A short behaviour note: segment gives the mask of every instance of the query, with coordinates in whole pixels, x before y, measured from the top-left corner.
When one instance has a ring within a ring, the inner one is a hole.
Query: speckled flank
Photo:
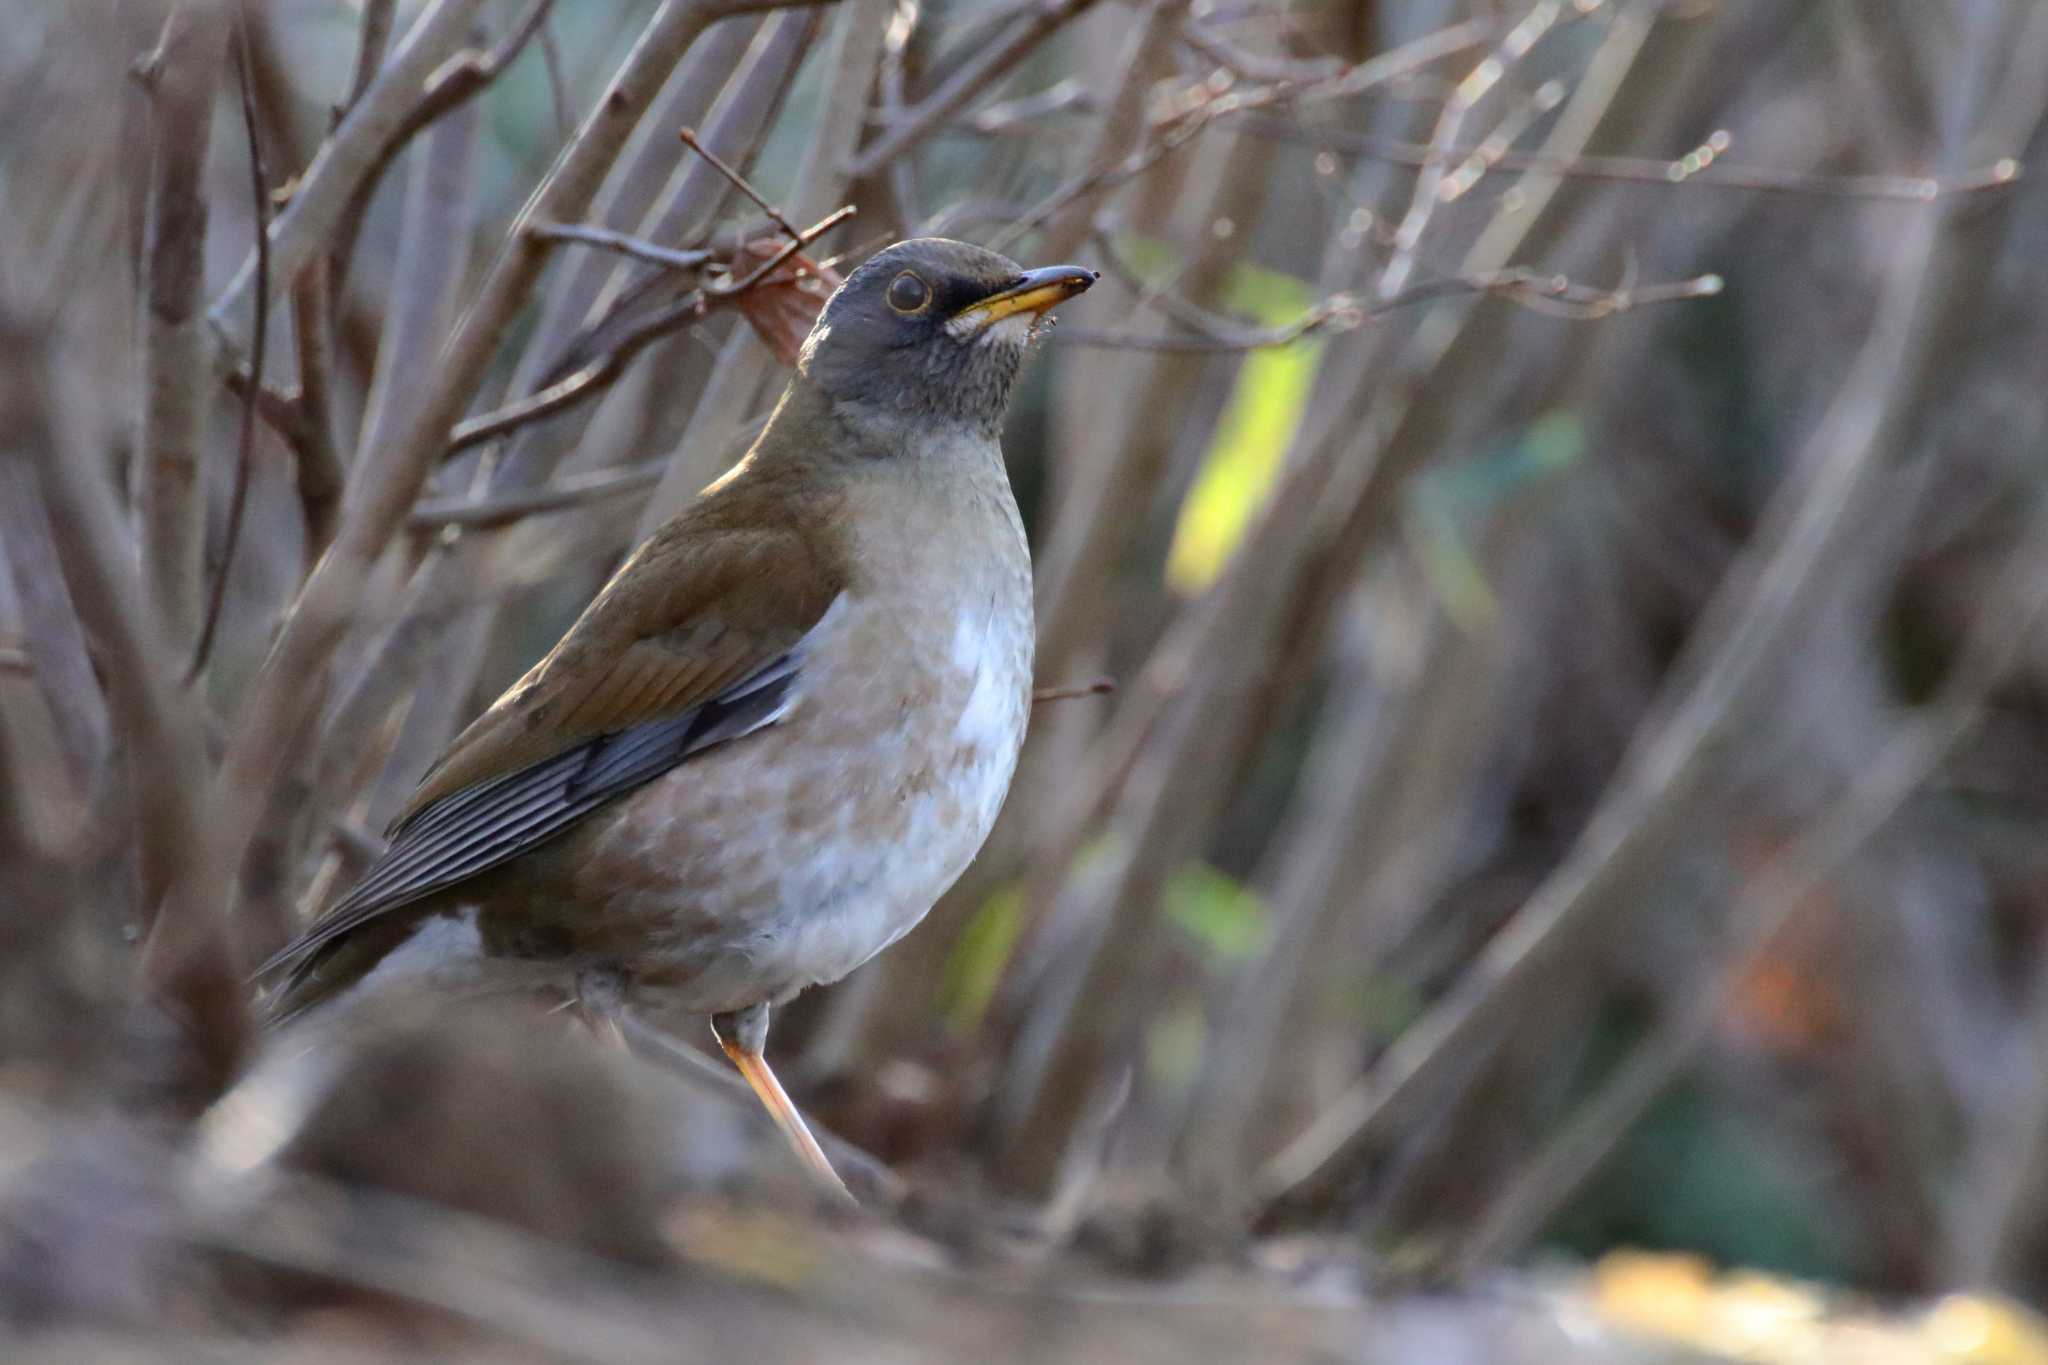
[[[1013,775],[1028,718],[1033,633],[1028,559],[1006,479],[991,450],[980,458],[961,457],[888,494],[849,498],[848,521],[864,542],[862,560],[885,568],[850,586],[802,643],[797,688],[781,722],[672,770],[638,798],[593,817],[560,842],[514,886],[494,890],[486,931],[494,949],[633,963],[635,987],[700,1013],[733,1010],[839,978],[909,930],[964,870],[991,828]],[[586,931],[574,944],[519,943],[520,901],[578,905]],[[987,553],[996,537],[1012,540],[1015,557]],[[958,533],[965,512],[973,539]]]

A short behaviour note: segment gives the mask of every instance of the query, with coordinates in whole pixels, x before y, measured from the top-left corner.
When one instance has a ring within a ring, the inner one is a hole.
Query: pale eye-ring
[[[900,313],[916,313],[925,307],[931,296],[931,289],[924,280],[912,271],[905,271],[898,274],[891,282],[886,292],[886,299],[890,307]]]

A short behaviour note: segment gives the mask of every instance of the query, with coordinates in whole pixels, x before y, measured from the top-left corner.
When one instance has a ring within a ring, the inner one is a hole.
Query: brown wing
[[[778,720],[802,666],[802,642],[838,596],[844,579],[816,552],[816,541],[786,530],[708,526],[687,514],[660,531],[618,573],[554,649],[455,740],[396,819],[388,848],[354,888],[261,971],[294,967],[292,986],[315,965],[319,952],[368,922],[513,859],[557,835],[594,810],[713,746]]]

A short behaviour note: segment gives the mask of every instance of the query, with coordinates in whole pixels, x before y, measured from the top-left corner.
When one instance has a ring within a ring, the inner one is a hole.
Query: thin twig
[[[554,36],[550,16],[543,15],[537,35],[549,87],[551,107],[554,115],[558,142],[566,143],[574,133],[574,123],[570,108],[569,93],[559,45]]]
[[[1023,60],[1035,47],[1091,7],[1093,0],[1044,0],[1034,8],[1029,17],[970,58],[900,122],[887,129],[854,158],[846,170],[850,179],[862,180],[916,146],[979,94]]]
[[[689,46],[714,20],[758,6],[730,0],[670,4],[656,11],[582,127],[506,232],[502,250],[391,438],[364,452],[335,539],[298,594],[261,671],[247,689],[214,789],[215,818],[229,866],[240,866],[285,766],[304,714],[325,692],[329,666],[386,546],[399,531],[518,311],[527,304],[547,254],[523,234],[530,221],[581,221],[633,130],[638,115],[667,80]],[[360,107],[342,129],[365,113]],[[353,191],[354,176],[341,189]]]
[[[1084,684],[1059,686],[1047,686],[1034,689],[1031,700],[1033,705],[1063,700],[1114,694],[1118,688],[1113,678],[1103,677]]]
[[[1178,36],[1191,48],[1211,62],[1239,75],[1261,82],[1283,82],[1311,84],[1331,79],[1342,73],[1346,65],[1342,58],[1327,56],[1302,59],[1251,53],[1231,42],[1202,19],[1188,17],[1180,23]]]
[[[1833,581],[1821,568],[1860,524],[1851,514],[1888,464],[1877,447],[1899,439],[1903,400],[1917,388],[1932,338],[1943,332],[1926,310],[1943,292],[1930,282],[1939,259],[1937,214],[1919,215],[1894,258],[1878,320],[1799,467],[1815,472],[1782,492],[1765,519],[1767,530],[1729,577],[1700,627],[1663,705],[1639,731],[1615,780],[1568,857],[1491,943],[1477,968],[1398,1039],[1381,1061],[1259,1172],[1259,1193],[1268,1223],[1326,1196],[1401,1115],[1484,1045],[1514,1001],[1572,942],[1584,940],[1637,882],[1642,863],[1669,840],[1686,798],[1703,782],[1709,759],[1770,659],[1779,657],[1806,601]]]
[[[793,239],[801,238],[798,229],[743,176],[701,142],[693,129],[686,127],[679,130],[679,140],[707,162],[724,178],[765,213],[785,235]]]
[[[314,253],[333,247],[335,229],[380,158],[394,131],[405,122],[431,76],[464,42],[483,0],[432,0],[415,21],[395,53],[325,141],[298,182],[290,202],[271,224],[270,237],[272,287],[297,277]],[[208,311],[208,320],[223,338],[256,274],[254,250]]]
[[[1673,159],[1592,155],[1564,158],[1504,151],[1491,160],[1501,168],[1582,179],[1839,198],[1894,200],[1919,203],[1953,195],[1972,194],[2011,187],[2025,169],[2014,158],[2000,158],[1980,167],[1929,176],[1863,175],[1833,176],[1728,162],[1724,155],[1731,144],[1725,132],[1718,131],[1692,150]],[[1306,125],[1271,115],[1252,114],[1246,128],[1257,135],[1406,166],[1427,166],[1431,153],[1425,144],[1342,129]],[[1448,160],[1458,160],[1483,154],[1484,144],[1448,148]]]
[[[526,230],[529,236],[540,241],[577,243],[612,252],[672,270],[695,271],[716,258],[715,253],[706,249],[680,250],[659,245],[623,232],[597,226],[535,223]]]
[[[659,481],[668,463],[663,457],[628,467],[566,476],[542,487],[515,489],[474,498],[462,497],[424,501],[408,516],[408,527],[420,530],[438,530],[452,526],[470,530],[497,528],[536,514],[564,510],[651,487]]]
[[[511,489],[472,498],[451,498],[422,501],[409,516],[408,526],[422,531],[454,526],[470,530],[495,529],[532,515],[564,510],[650,487],[659,482],[670,462],[665,456],[620,469],[610,469],[569,476],[539,487]],[[735,460],[767,426],[766,414],[742,426],[730,444],[730,457]]]
[[[366,170],[334,229],[332,257],[337,263],[336,282],[344,278],[372,195],[397,157],[418,133],[483,92],[510,67],[542,27],[553,0],[531,0],[503,39],[487,52],[465,47],[432,73],[418,100],[391,133]]]
[[[383,62],[393,27],[397,0],[364,0],[357,47],[346,97],[334,113],[336,126],[365,94]]]
[[[198,634],[204,595],[204,471],[201,448],[207,394],[204,336],[200,321],[208,215],[203,173],[211,131],[214,90],[227,39],[224,7],[188,4],[171,10],[151,65],[149,87],[155,134],[150,181],[146,263],[146,385],[139,486],[143,574],[151,597],[181,651]]]
[[[1443,178],[1464,122],[1478,102],[1491,92],[1504,73],[1557,25],[1564,14],[1563,0],[1540,0],[1458,84],[1441,111],[1429,145],[1431,154],[1419,171],[1407,210],[1395,232],[1393,252],[1379,279],[1378,292],[1383,300],[1403,291],[1416,264],[1421,242],[1436,209],[1448,199]]]
[[[246,23],[237,26],[234,45],[234,61],[248,151],[257,262],[255,311],[251,344],[250,392],[262,393],[269,311],[268,178],[262,155],[248,56]],[[190,664],[184,680],[188,686],[204,671],[216,634],[244,518],[254,452],[257,403],[244,402],[239,425],[237,459],[221,555]]]
[[[576,370],[525,397],[459,423],[451,431],[443,459],[550,416],[587,399],[614,381],[632,358],[653,341],[704,315],[712,305],[727,302],[749,291],[785,265],[814,240],[853,214],[853,206],[844,206],[804,230],[768,260],[739,278],[708,282],[632,322],[620,332],[607,349]]]
[[[1154,121],[1148,141],[1127,156],[1092,166],[1066,181],[1025,213],[996,242],[998,250],[1018,240],[1077,201],[1126,182],[1145,172],[1217,121],[1321,94],[1360,94],[1484,42],[1495,31],[1491,22],[1471,21],[1452,25],[1372,58],[1312,86],[1281,82],[1215,94],[1203,81],[1186,85],[1176,98],[1160,101],[1166,111]]]
[[[1054,334],[1063,343],[1109,348],[1185,353],[1221,353],[1286,346],[1320,333],[1350,331],[1395,310],[1448,297],[1468,294],[1497,296],[1531,309],[1574,320],[1596,320],[1641,306],[1715,296],[1724,287],[1720,276],[1711,274],[1659,284],[1601,288],[1577,284],[1562,275],[1544,275],[1518,267],[1489,274],[1420,282],[1377,304],[1341,292],[1309,308],[1294,322],[1267,328],[1242,327],[1210,313],[1203,318],[1197,335],[1153,335],[1068,328]],[[1175,299],[1176,321],[1202,312],[1194,304]]]

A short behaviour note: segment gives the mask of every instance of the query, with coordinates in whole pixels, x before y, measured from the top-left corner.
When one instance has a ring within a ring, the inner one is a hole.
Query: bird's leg
[[[768,1065],[763,1054],[769,1019],[769,1006],[763,1002],[740,1011],[717,1014],[710,1020],[715,1037],[799,1156],[824,1185],[852,1203],[852,1196]]]

